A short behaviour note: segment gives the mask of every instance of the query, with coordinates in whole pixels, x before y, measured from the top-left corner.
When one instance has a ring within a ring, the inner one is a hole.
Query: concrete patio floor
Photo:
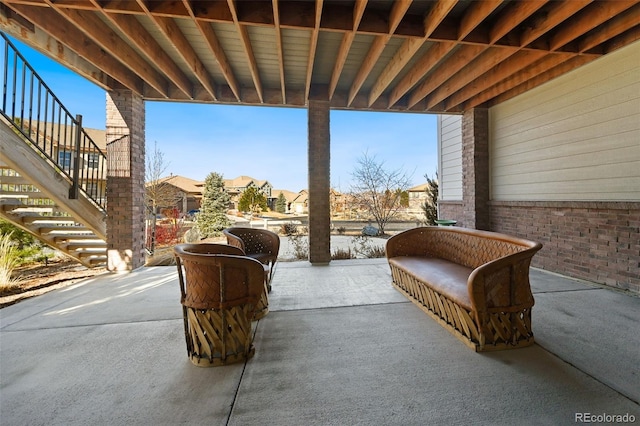
[[[279,262],[274,279],[269,314],[254,325],[256,354],[248,363],[214,368],[198,368],[187,360],[175,267],[150,267],[122,275],[103,275],[0,310],[0,424],[5,425],[205,425],[321,425],[572,424],[580,413],[633,416],[640,423],[640,298],[534,269],[530,274],[536,302],[532,315],[536,344],[525,349],[476,354],[392,288],[386,259],[332,261],[329,266],[312,266],[307,262]]]

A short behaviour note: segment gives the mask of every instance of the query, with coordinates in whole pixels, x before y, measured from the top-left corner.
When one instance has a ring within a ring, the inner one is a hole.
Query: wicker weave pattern
[[[223,229],[223,233],[226,237],[229,245],[240,248],[246,256],[254,258],[264,264],[269,266],[267,285],[268,291],[271,291],[271,282],[273,275],[279,252],[280,242],[279,236],[273,232],[265,229],[258,229],[238,227]]]
[[[423,279],[391,262],[392,284],[414,303],[467,345],[477,351],[497,350],[527,346],[534,342],[531,326],[531,308],[534,302],[530,289],[528,276],[531,257],[540,249],[540,245],[529,241],[512,238],[504,235],[458,228],[415,228],[388,239],[387,257],[410,256],[440,257],[475,269],[469,278],[467,285],[473,309],[462,307],[445,294],[436,291]]]
[[[217,295],[216,290],[209,285],[207,277],[210,277],[221,272],[216,266],[204,264],[199,267],[202,271],[197,273],[193,272],[198,268],[190,268],[186,273],[188,286],[190,287],[184,302],[187,306],[196,307],[208,306],[211,302],[216,300]],[[197,244],[180,244],[181,250],[188,253],[207,254],[228,254],[238,256],[244,256],[244,252],[239,248],[231,245],[211,243],[201,243]],[[265,270],[265,282],[253,319],[258,320],[267,315],[269,311],[268,307],[269,303],[267,287],[268,271],[268,267],[264,266]],[[226,269],[226,273],[230,274],[227,278],[233,282],[241,281],[245,278],[240,274],[232,272],[230,269]]]
[[[205,253],[208,249],[200,247],[193,249],[192,245],[179,245],[174,248],[176,256],[183,309],[185,334],[188,356],[193,363],[199,366],[217,366],[245,360],[253,355],[251,325],[260,299],[264,291],[265,283],[264,266],[257,261],[244,256]]]
[[[387,245],[387,251],[392,251],[387,257],[410,255],[419,255],[442,258],[467,267],[474,268],[491,261],[529,248],[525,240],[512,238],[508,239],[496,239],[496,237],[487,238],[487,232],[473,230],[454,227],[423,227],[411,229],[405,233],[401,239],[395,239]]]

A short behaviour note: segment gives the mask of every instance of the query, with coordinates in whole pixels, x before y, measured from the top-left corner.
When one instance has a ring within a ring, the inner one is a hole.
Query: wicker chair
[[[267,282],[268,291],[271,292],[271,282],[278,256],[280,244],[280,240],[277,234],[271,231],[264,229],[258,229],[239,227],[231,227],[223,230],[223,234],[226,236],[228,244],[242,249],[246,256],[253,258],[270,267]]]
[[[252,357],[255,352],[252,342],[252,320],[265,285],[265,276],[264,267],[258,261],[244,256],[204,253],[208,249],[200,245],[182,244],[173,248],[176,258],[183,309],[184,327],[188,356],[193,364],[204,367],[224,365],[243,361]]]
[[[190,253],[211,254],[225,254],[239,256],[245,256],[243,251],[240,248],[226,244],[206,243],[199,243],[197,244],[182,244],[181,246],[183,250]],[[253,318],[254,321],[261,319],[269,312],[268,305],[269,307],[267,284],[269,269],[269,265],[263,265],[265,273],[264,287]]]

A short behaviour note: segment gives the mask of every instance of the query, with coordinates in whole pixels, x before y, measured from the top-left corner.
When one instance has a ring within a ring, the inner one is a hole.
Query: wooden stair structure
[[[76,199],[69,198],[69,189],[72,184],[55,172],[55,167],[12,130],[5,120],[0,120],[0,207],[0,216],[34,236],[44,243],[64,253],[88,267],[105,266],[107,258],[106,227],[106,213],[88,198],[80,196]]]
[[[30,65],[5,34],[0,33],[0,47],[4,53],[4,71],[2,75],[2,94],[0,105],[0,216],[34,236],[44,243],[66,254],[88,267],[102,266],[107,264],[106,201],[107,160],[104,152],[106,141],[105,133],[82,128],[82,115],[73,116]]]

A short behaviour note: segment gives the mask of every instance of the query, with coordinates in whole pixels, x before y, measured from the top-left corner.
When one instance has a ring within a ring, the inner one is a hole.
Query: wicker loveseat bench
[[[498,233],[455,227],[419,227],[402,232],[390,238],[386,245],[386,254],[391,270],[393,286],[463,342],[476,351],[500,350],[528,346],[534,342],[531,326],[531,309],[534,303],[529,281],[529,268],[532,257],[543,246],[538,243]]]

